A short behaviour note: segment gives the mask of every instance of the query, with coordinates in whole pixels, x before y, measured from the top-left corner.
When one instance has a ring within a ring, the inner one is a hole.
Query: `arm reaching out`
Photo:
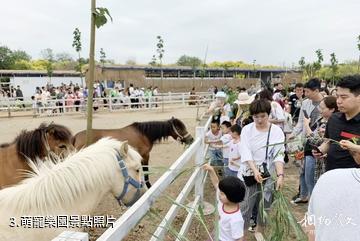
[[[212,183],[215,188],[218,188],[219,180],[215,171],[213,167],[208,164],[204,164],[202,168],[209,173],[210,177]]]

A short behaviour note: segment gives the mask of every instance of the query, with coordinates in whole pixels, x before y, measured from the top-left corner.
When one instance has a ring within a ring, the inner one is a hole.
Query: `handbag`
[[[272,124],[270,124],[269,130],[267,138],[266,147],[266,151],[265,160],[262,164],[257,166],[258,169],[263,179],[269,178],[271,175],[267,167],[268,152],[269,140],[271,128]],[[256,184],[257,182],[255,178],[254,174],[251,168],[249,166],[245,172],[248,175],[243,175],[244,182],[246,186],[252,186]]]

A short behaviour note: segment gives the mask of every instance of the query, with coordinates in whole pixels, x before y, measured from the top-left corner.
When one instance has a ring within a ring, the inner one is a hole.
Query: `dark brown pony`
[[[148,172],[149,156],[154,143],[170,136],[184,144],[191,144],[193,141],[193,137],[188,132],[183,122],[175,118],[171,118],[170,120],[164,121],[139,122],[135,122],[127,126],[120,129],[94,129],[92,132],[93,137],[92,144],[103,137],[107,137],[109,136],[122,141],[128,140],[129,145],[137,149],[137,150],[143,158],[142,162],[146,184],[149,189],[151,186],[147,172]],[[74,147],[78,149],[84,147],[86,144],[86,131],[84,130],[76,134],[73,141]]]
[[[42,123],[37,129],[30,131],[23,130],[15,139],[12,143],[5,143],[0,145],[0,189],[8,185],[15,184],[24,179],[24,175],[21,175],[21,170],[31,170],[27,163],[26,158],[36,161],[36,158],[43,158],[47,156],[51,153],[54,153],[58,155],[65,155],[74,148],[72,144],[72,135],[69,129],[61,125],[53,124],[54,123],[48,124]]]

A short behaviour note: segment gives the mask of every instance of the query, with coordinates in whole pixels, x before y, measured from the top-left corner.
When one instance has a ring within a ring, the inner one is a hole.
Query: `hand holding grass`
[[[341,140],[340,143],[341,148],[343,148],[343,149],[355,152],[359,152],[360,154],[360,145],[358,145],[348,140]]]
[[[263,179],[261,174],[258,170],[254,169],[256,170],[252,170],[254,171],[254,175],[255,179],[258,183],[262,183],[263,181]]]
[[[278,175],[276,183],[276,189],[278,192],[281,188],[282,189],[284,181],[284,175],[282,174],[280,175]]]

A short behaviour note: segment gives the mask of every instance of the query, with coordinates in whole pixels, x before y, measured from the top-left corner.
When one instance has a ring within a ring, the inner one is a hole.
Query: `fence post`
[[[11,116],[11,111],[10,104],[10,100],[9,97],[7,102],[8,106],[8,118],[12,117]]]
[[[204,140],[205,131],[204,127],[199,127],[198,125],[196,128],[196,138],[200,138],[201,139],[200,146],[197,152],[196,151],[195,164],[197,166],[199,166],[204,163],[204,147],[205,149]],[[203,191],[204,187],[202,182],[204,178],[204,172],[201,168],[200,173],[200,174],[195,183],[195,198],[198,194],[200,197],[199,203],[202,207],[203,205]]]
[[[112,97],[113,96],[109,95],[109,100],[108,98],[109,104],[109,110],[111,113],[113,109],[112,108]],[[115,96],[115,98],[116,98],[116,97]]]
[[[67,113],[66,112],[66,103],[65,98],[62,98],[62,102],[63,106],[62,105],[63,109],[63,114]]]
[[[184,107],[185,105],[185,95],[186,94],[182,93],[182,103]]]

